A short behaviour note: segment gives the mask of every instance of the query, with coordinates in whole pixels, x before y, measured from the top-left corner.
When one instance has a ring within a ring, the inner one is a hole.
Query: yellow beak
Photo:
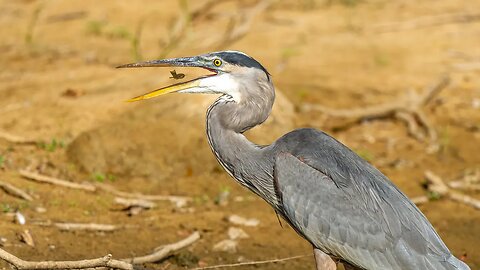
[[[133,102],[148,99],[162,95],[170,93],[188,89],[198,87],[200,83],[199,79],[202,79],[200,78],[197,79],[181,83],[174,84],[166,87],[161,88],[145,94],[127,100],[127,102]]]
[[[161,88],[137,97],[128,100],[126,101],[131,102],[138,101],[148,99],[169,93],[192,89],[200,86],[200,80],[210,76],[216,75],[217,72],[206,66],[200,57],[196,56],[192,57],[187,57],[167,59],[158,60],[154,60],[142,62],[127,64],[116,67],[119,68],[130,68],[153,67],[198,67],[207,69],[216,73],[194,79],[186,82],[177,83],[166,87]]]

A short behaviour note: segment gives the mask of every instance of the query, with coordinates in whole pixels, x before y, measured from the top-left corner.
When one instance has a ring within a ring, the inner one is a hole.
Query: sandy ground
[[[2,0],[0,6],[0,130],[37,141],[33,144],[17,144],[0,138],[0,180],[21,188],[33,196],[33,201],[27,202],[1,192],[0,247],[28,260],[66,260],[98,257],[110,253],[117,258],[150,253],[155,247],[180,240],[196,230],[201,231],[202,239],[166,260],[146,266],[155,269],[181,269],[243,261],[279,258],[310,253],[312,248],[284,223],[282,228],[273,211],[261,200],[232,181],[217,163],[208,147],[204,132],[204,113],[213,97],[174,95],[136,104],[125,104],[123,100],[167,84],[169,72],[161,69],[117,70],[112,67],[140,59],[192,55],[220,49],[241,50],[253,56],[268,68],[278,89],[282,92],[271,120],[263,127],[252,131],[249,137],[257,143],[269,143],[292,128],[308,126],[322,129],[336,137],[379,168],[410,197],[426,195],[422,185],[425,170],[430,170],[449,181],[480,170],[480,39],[479,1],[428,1],[284,1],[272,3],[266,10],[259,9],[247,32],[237,40],[229,41],[224,38],[237,30],[229,28],[238,16],[256,5],[256,1],[224,1],[187,16],[185,10],[194,11],[206,1],[132,1]],[[403,122],[390,118],[349,125],[348,119],[331,117],[317,111],[303,111],[302,105],[312,103],[338,109],[364,108],[398,100],[410,91],[421,92],[443,74],[450,75],[451,84],[422,109],[438,135],[436,143],[421,142],[411,137]],[[426,203],[420,207],[454,254],[465,259],[472,269],[480,269],[480,211],[443,198]],[[21,168],[76,182],[107,183],[120,190],[150,194],[180,195],[193,198],[186,207],[179,208],[168,202],[158,202],[155,208],[130,217],[114,201],[114,196],[104,192],[92,193],[35,183],[19,176]],[[213,245],[228,238],[227,230],[234,226],[226,220],[232,214],[259,219],[260,225],[252,227],[240,226],[250,237],[239,240],[235,252],[214,251]],[[110,233],[64,232],[54,227],[37,225],[46,222],[91,222],[124,225],[122,229]],[[306,257],[282,263],[261,265],[260,269],[314,269],[313,258]],[[25,229],[29,230],[36,246],[32,247],[20,241],[19,236]],[[18,209],[26,218],[26,225],[15,224],[13,214]],[[177,70],[191,76],[195,71]],[[480,200],[474,191],[465,193]]]

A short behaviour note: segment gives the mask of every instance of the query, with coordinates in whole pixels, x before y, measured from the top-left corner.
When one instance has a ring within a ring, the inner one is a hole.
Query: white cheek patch
[[[223,93],[229,95],[238,103],[241,101],[241,95],[239,89],[239,84],[235,81],[234,76],[227,73],[222,74],[206,78],[201,81],[199,87],[208,89],[218,93]]]

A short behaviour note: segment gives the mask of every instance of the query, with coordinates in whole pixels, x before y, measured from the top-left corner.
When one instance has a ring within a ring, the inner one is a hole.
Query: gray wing
[[[288,134],[279,140],[275,146],[277,150],[274,172],[275,186],[282,214],[292,225],[295,229],[316,247],[327,253],[342,259],[361,268],[372,269],[469,269],[467,266],[452,256],[429,222],[413,203],[402,193],[380,172],[342,144],[324,133],[311,129],[301,129]]]

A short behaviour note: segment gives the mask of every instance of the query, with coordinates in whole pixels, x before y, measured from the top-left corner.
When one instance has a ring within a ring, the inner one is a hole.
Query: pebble
[[[225,252],[234,253],[237,251],[238,242],[236,240],[226,239],[219,242],[213,246],[213,251],[221,251]]]
[[[37,213],[45,213],[47,211],[46,208],[42,207],[36,207],[35,210]]]
[[[228,230],[228,235],[231,240],[244,239],[249,238],[249,236],[245,231],[240,228],[232,227],[231,226]]]
[[[15,214],[15,218],[17,223],[21,225],[24,225],[26,222],[26,220],[23,214],[18,211]]]
[[[253,219],[247,219],[243,217],[236,215],[231,215],[228,219],[229,222],[234,224],[236,225],[240,225],[252,227],[258,226],[260,223],[261,222],[257,219],[251,218]]]

